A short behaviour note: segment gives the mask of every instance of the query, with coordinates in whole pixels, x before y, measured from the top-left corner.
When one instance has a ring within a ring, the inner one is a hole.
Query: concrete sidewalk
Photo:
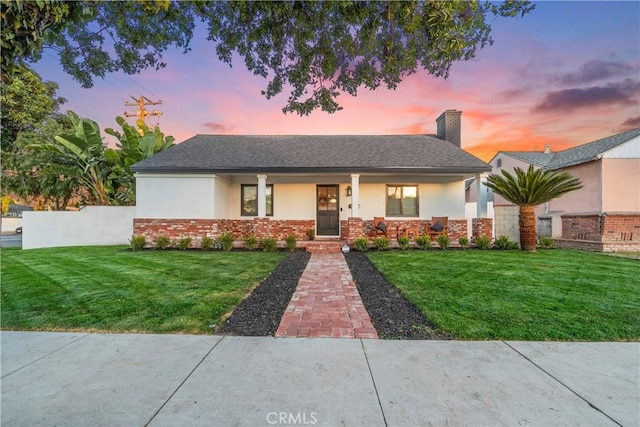
[[[122,335],[75,333],[5,332],[1,332],[2,390],[1,422],[3,426],[130,426],[331,425],[401,426],[420,425],[609,425],[640,426],[640,343],[589,343],[425,341],[410,341],[236,337],[171,335]]]

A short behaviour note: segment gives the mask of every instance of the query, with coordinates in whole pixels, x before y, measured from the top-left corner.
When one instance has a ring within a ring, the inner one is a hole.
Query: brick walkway
[[[325,337],[348,338],[379,338],[365,309],[346,262],[341,253],[313,253],[300,279],[296,289],[278,327],[275,337]]]

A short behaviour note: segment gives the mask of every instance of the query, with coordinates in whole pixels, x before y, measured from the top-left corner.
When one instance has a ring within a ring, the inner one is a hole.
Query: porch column
[[[266,180],[267,176],[262,174],[261,175],[257,175],[258,183],[257,193],[257,197],[258,217],[262,218],[266,216]]]
[[[476,175],[477,206],[477,218],[483,218],[487,217],[487,188],[485,184],[488,175],[485,173]]]
[[[351,217],[360,217],[359,208],[359,180],[360,174],[351,174],[351,186],[352,190],[351,203]]]

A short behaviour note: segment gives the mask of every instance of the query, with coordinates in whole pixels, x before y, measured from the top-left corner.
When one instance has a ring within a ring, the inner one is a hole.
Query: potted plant
[[[312,229],[308,229],[306,232],[306,234],[309,240],[312,241],[314,240],[315,236],[315,231]]]

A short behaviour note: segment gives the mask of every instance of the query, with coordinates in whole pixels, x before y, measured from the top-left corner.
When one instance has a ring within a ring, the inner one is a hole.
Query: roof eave
[[[478,174],[486,172],[491,172],[491,167],[485,166],[455,166],[453,167],[435,167],[429,168],[407,167],[296,167],[277,167],[257,168],[253,167],[249,168],[217,168],[171,167],[131,168],[135,173],[164,173],[217,174],[262,173],[383,173],[436,174]]]

